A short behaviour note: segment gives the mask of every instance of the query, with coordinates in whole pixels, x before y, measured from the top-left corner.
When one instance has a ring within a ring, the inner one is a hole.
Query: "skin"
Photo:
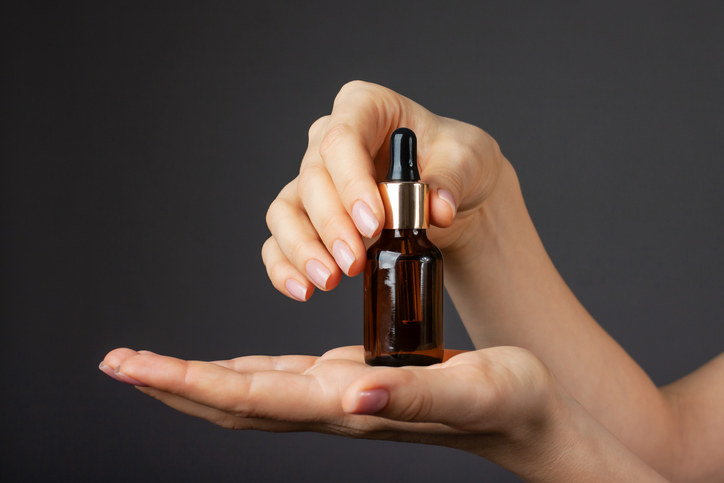
[[[454,355],[448,350],[446,362],[428,367],[385,368],[365,365],[362,346],[336,348],[320,357],[302,356],[250,356],[215,362],[187,361],[131,349],[116,349],[108,354],[101,365],[101,370],[178,410],[229,429],[252,429],[268,431],[313,431],[359,438],[384,439],[449,446],[492,459],[528,481],[550,482],[568,480],[621,481],[665,481],[610,434],[564,391],[541,362],[527,350],[514,347],[498,347]]]
[[[724,477],[724,355],[677,382],[660,389],[587,312],[565,284],[546,253],[526,209],[515,172],[491,136],[476,127],[433,114],[407,98],[381,86],[357,81],[345,85],[336,97],[331,114],[316,121],[309,130],[309,145],[297,177],[284,187],[266,215],[271,234],[261,250],[270,280],[279,291],[296,300],[307,300],[315,289],[332,290],[344,275],[355,276],[363,270],[366,244],[380,232],[385,216],[376,183],[385,175],[389,135],[396,127],[407,126],[417,133],[421,177],[431,188],[429,237],[444,253],[446,286],[477,349],[428,368],[370,368],[363,364],[359,348],[340,348],[317,358],[290,356],[278,358],[250,357],[215,363],[189,362],[122,348],[108,353],[100,369],[182,411],[230,428],[278,431],[312,430],[349,436],[423,442],[455,447],[492,459],[530,481],[557,481],[574,479],[656,481],[663,476],[676,481],[719,481]]]

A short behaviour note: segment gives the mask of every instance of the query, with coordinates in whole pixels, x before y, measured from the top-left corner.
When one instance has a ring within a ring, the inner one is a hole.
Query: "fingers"
[[[349,346],[334,348],[324,353],[319,359],[322,360],[347,360],[364,364],[364,347],[360,345],[356,346]]]
[[[311,223],[327,250],[333,257],[338,267],[349,276],[355,276],[363,270],[365,258],[365,247],[354,223],[341,203],[333,183],[320,158],[317,154],[308,152],[299,176],[298,191],[302,203]]]
[[[389,135],[404,116],[405,104],[406,100],[398,94],[381,86],[360,81],[353,81],[344,85],[336,96],[332,112],[318,146],[318,151],[344,208],[353,220],[359,232],[367,238],[371,238],[378,234],[384,222],[384,209],[377,185],[377,176],[374,160],[380,147],[384,145]]]
[[[266,240],[262,248],[262,258],[267,271],[268,276],[274,286],[277,290],[298,301],[304,302],[312,295],[314,288],[307,278],[292,265],[281,250],[276,240],[272,237]]]
[[[334,123],[326,133],[319,147],[319,152],[344,208],[351,217],[360,233],[367,238],[373,238],[380,230],[384,219],[384,208],[377,188],[375,167],[370,153],[366,148],[359,132],[342,120],[335,119]]]
[[[373,84],[356,81],[345,85],[337,95],[331,115],[319,119],[309,128],[309,144],[302,163],[299,177],[283,190],[269,209],[266,219],[273,238],[264,245],[263,257],[272,282],[277,289],[297,300],[305,300],[312,294],[313,285],[326,291],[336,286],[343,272],[353,277],[363,270],[365,259],[365,245],[360,235],[369,238],[376,236],[383,229],[384,211],[378,189],[374,158],[391,131],[404,119],[422,120],[421,112],[431,115],[415,104],[390,90]]]
[[[369,239],[378,234],[384,222],[384,210],[377,185],[378,177],[374,162],[382,148],[388,145],[388,138],[395,129],[402,126],[410,127],[424,137],[426,133],[434,130],[435,116],[418,104],[391,90],[375,84],[359,81],[353,81],[343,86],[335,99],[334,106],[323,137],[319,146],[319,151],[344,207],[351,216],[360,232]],[[387,172],[386,161],[381,171]],[[387,160],[386,152],[380,157]]]
[[[100,370],[110,377],[124,383],[140,386],[144,386],[145,384],[119,371],[120,362],[136,354],[137,352],[131,349],[125,348],[119,348],[110,352],[99,365]]]
[[[262,371],[250,373],[240,373],[217,364],[198,361],[186,361],[170,357],[121,349],[109,353],[104,360],[109,367],[147,386],[182,397],[196,403],[246,418],[272,419],[293,422],[304,422],[322,420],[333,417],[339,410],[339,400],[321,390],[314,377],[282,371]]]
[[[407,98],[381,86],[355,80],[343,86],[335,99],[332,113],[317,120],[309,129],[309,142],[298,177],[284,188],[267,212],[267,221],[272,237],[264,244],[262,255],[270,278],[277,289],[296,300],[306,301],[315,287],[329,291],[339,283],[342,273],[352,276],[362,272],[366,256],[363,236],[368,239],[378,235],[384,224],[384,210],[377,185],[378,179],[387,168],[388,137],[395,128],[405,126],[415,130],[419,138],[418,151],[422,180],[430,185],[430,222],[437,227],[450,227],[459,210],[474,210],[485,200],[495,184],[502,156],[492,138],[476,127],[454,120],[436,116]]]
[[[170,407],[182,413],[202,419],[224,428],[238,430],[245,430],[250,429],[266,431],[279,432],[296,431],[305,430],[307,426],[301,426],[297,424],[280,421],[258,419],[252,418],[242,418],[226,412],[194,402],[185,398],[150,387],[137,387],[138,390],[156,399]]]
[[[286,356],[248,356],[222,361],[212,361],[213,363],[238,372],[251,372],[275,370],[300,374],[313,365],[319,358],[313,356],[291,355]]]
[[[328,360],[332,359],[345,360],[364,363],[364,350],[362,345],[356,346],[348,346],[335,348],[328,351],[320,357],[301,355],[267,356],[244,356],[229,360],[211,362],[233,370],[237,372],[250,372],[275,370],[300,374],[307,370],[320,360]],[[450,351],[450,357],[463,351]]]
[[[197,403],[176,395],[169,393],[150,387],[138,387],[140,391],[160,401],[170,407],[178,411],[188,415],[203,419],[212,423],[228,429],[243,429],[244,419],[230,414],[226,412]]]
[[[269,277],[276,288],[299,301],[306,301],[313,291],[313,284],[323,290],[329,290],[338,284],[341,277],[341,273],[337,264],[320,240],[317,232],[304,211],[296,195],[297,181],[295,180],[285,187],[267,211],[267,224],[272,234],[262,248],[262,255]]]

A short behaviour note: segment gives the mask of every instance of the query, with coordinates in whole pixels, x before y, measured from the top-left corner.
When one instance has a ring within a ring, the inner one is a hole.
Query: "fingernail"
[[[455,200],[453,196],[449,191],[442,189],[438,189],[437,193],[439,197],[449,204],[452,210],[454,216],[456,213],[456,204]]]
[[[107,365],[102,361],[99,365],[99,369],[107,375],[115,379],[115,374],[113,368]]]
[[[305,268],[308,276],[318,287],[322,289],[326,289],[326,283],[331,274],[324,264],[319,261],[315,259],[311,259],[306,263]]]
[[[333,244],[332,249],[333,255],[338,265],[342,269],[345,274],[349,274],[349,270],[351,266],[355,261],[355,257],[351,250],[345,242],[341,240],[336,240]]]
[[[290,278],[285,282],[285,286],[288,292],[291,296],[297,300],[302,302],[306,301],[307,297],[307,288],[297,281]]]
[[[365,237],[370,238],[373,236],[379,225],[378,221],[369,207],[364,201],[360,200],[353,205],[352,216],[353,214],[353,219],[359,230]]]
[[[358,393],[356,406],[353,413],[358,414],[375,414],[384,408],[389,403],[389,394],[387,390],[383,389],[371,389],[373,390],[362,391]]]
[[[125,383],[134,385],[139,386],[147,387],[147,385],[141,382],[136,379],[126,375],[101,362],[99,365],[99,369],[107,375],[112,378],[118,381]]]

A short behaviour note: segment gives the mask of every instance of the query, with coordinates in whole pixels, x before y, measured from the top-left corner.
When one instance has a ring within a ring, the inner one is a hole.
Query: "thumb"
[[[457,121],[445,119],[446,124],[453,124],[441,129],[423,155],[421,161],[421,179],[430,186],[430,220],[433,225],[446,228],[452,224],[458,211],[475,209],[489,196],[497,181],[499,161],[497,143],[486,133],[477,127]]]
[[[491,399],[489,388],[477,373],[472,379],[470,371],[461,371],[454,366],[445,367],[437,366],[433,368],[392,368],[373,371],[353,382],[346,390],[342,400],[344,411],[351,414],[372,414],[393,420],[417,422],[437,422],[457,425],[464,424],[474,412],[476,417],[480,417],[480,411],[485,409]]]

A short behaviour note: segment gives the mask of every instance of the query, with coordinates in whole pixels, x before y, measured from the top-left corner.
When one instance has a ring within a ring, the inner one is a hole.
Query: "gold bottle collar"
[[[429,225],[429,209],[428,194],[429,188],[427,184],[416,182],[383,182],[378,185],[385,210],[385,229],[427,229]]]

